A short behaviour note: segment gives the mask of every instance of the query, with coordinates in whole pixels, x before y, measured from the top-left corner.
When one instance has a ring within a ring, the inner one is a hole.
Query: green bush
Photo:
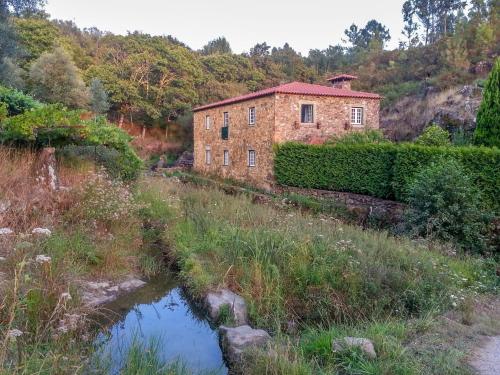
[[[498,198],[498,191],[500,191],[500,151],[494,149],[474,147],[430,147],[407,144],[398,146],[393,171],[393,180],[392,184],[396,200],[404,202],[408,202],[408,188],[413,182],[418,173],[433,163],[443,158],[453,159],[459,162],[464,168],[467,174],[471,177],[471,181],[476,188],[481,192],[483,204],[496,211],[500,211],[500,202]]]
[[[396,147],[391,144],[360,144],[329,146],[315,146],[292,143],[287,143],[277,147],[275,162],[275,171],[277,180],[279,184],[299,187],[351,192],[370,195],[382,198],[391,198],[393,194],[391,185],[393,164],[396,153]]]
[[[4,87],[0,85],[0,103],[5,103],[7,106],[9,116],[14,116],[23,113],[32,109],[40,108],[42,104],[34,99],[30,96],[26,95],[21,92],[17,90]]]
[[[276,146],[275,171],[277,182],[282,185],[350,192],[369,195],[381,198],[395,199],[402,202],[408,202],[408,188],[413,182],[417,174],[431,164],[443,158],[453,159],[460,163],[471,178],[471,183],[481,192],[483,204],[498,212],[500,208],[498,193],[500,189],[500,150],[482,147],[433,147],[410,144],[378,144],[328,145],[316,146],[291,143]]]
[[[142,166],[142,162],[129,144],[131,137],[122,130],[111,124],[103,117],[99,117],[93,120],[81,120],[82,111],[69,110],[61,104],[43,106],[13,117],[6,118],[0,124],[0,143],[12,143],[18,145],[39,147],[52,146],[64,147],[69,145],[84,146],[77,153],[75,148],[70,150],[73,154],[90,155],[100,164],[106,167],[111,176],[129,180],[137,177]]]
[[[375,130],[371,129],[369,130],[352,132],[340,137],[333,136],[327,143],[329,144],[344,145],[361,144],[372,143],[370,144],[379,143],[389,143],[390,141],[385,138],[383,134],[380,130]]]
[[[416,139],[415,143],[419,145],[428,146],[447,146],[451,144],[450,139],[450,134],[439,126],[434,124],[425,129],[421,135]]]
[[[452,159],[446,160],[445,159],[431,165],[419,172],[415,179],[408,189],[408,198],[409,208],[406,214],[408,229],[414,235],[455,243],[461,249],[483,252],[487,249],[486,235],[488,230],[488,216],[483,213],[480,207],[480,195],[469,177],[460,163]]]

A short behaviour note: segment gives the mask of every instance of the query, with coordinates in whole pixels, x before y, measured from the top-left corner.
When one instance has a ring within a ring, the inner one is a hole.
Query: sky
[[[258,42],[265,42],[272,46],[282,46],[287,42],[296,50],[307,56],[310,49],[324,49],[331,45],[341,43],[344,38],[344,30],[353,23],[363,27],[370,19],[375,19],[389,27],[392,39],[388,47],[397,47],[403,26],[401,11],[403,0],[226,0],[142,0],[138,1],[124,0],[48,0],[46,10],[54,19],[72,20],[81,28],[94,26],[102,30],[122,34],[135,30],[154,35],[172,35],[194,49],[199,49],[209,41],[220,36],[226,36],[234,52],[240,53],[247,51]]]

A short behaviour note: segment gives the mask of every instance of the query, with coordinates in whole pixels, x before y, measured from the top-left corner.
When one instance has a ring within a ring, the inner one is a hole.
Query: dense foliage
[[[99,158],[95,148],[94,153],[94,159],[110,169],[110,173],[118,177],[129,179],[137,177],[142,164],[129,143],[132,139],[124,131],[109,123],[102,116],[92,120],[82,120],[82,111],[70,110],[59,104],[41,105],[21,114],[3,119],[0,123],[0,143],[21,145],[34,147],[75,145],[100,147],[100,155],[108,155],[104,158]],[[102,147],[112,149],[108,151],[102,151]]]
[[[477,115],[477,125],[474,137],[477,144],[500,147],[500,58],[498,58],[487,82],[484,92],[484,96]]]
[[[415,143],[419,145],[428,146],[445,146],[450,145],[450,134],[439,126],[437,125],[431,125],[425,129],[421,135],[416,139]]]
[[[287,43],[279,47],[272,47],[264,42],[255,44],[248,53],[238,54],[232,53],[230,44],[223,36],[211,41],[199,51],[194,51],[172,36],[153,36],[137,32],[122,36],[103,32],[94,28],[81,30],[74,23],[67,21],[51,21],[37,11],[44,2],[38,1],[12,1],[19,6],[10,6],[4,18],[9,30],[0,39],[11,44],[12,51],[0,65],[0,83],[35,93],[44,102],[62,102],[69,106],[86,106],[83,100],[52,99],[52,90],[45,90],[47,97],[33,81],[23,82],[26,72],[41,64],[58,48],[64,49],[78,69],[72,81],[84,90],[79,79],[84,78],[87,87],[93,79],[99,79],[109,100],[111,116],[150,126],[168,127],[169,123],[199,104],[218,100],[292,80],[323,83],[329,75],[340,72],[349,72],[359,76],[355,89],[379,92],[385,96],[384,105],[404,95],[425,92],[430,87],[445,88],[456,84],[470,82],[484,75],[500,48],[500,29],[499,2],[473,1],[467,9],[464,2],[431,0],[427,2],[412,0],[405,2],[402,11],[407,39],[397,50],[385,51],[384,46],[390,37],[387,27],[376,20],[370,20],[364,25],[352,24],[346,31],[347,45],[331,45],[323,49],[313,49],[304,57]],[[38,82],[51,83],[50,74],[38,71]],[[62,82],[57,86],[72,92],[66,85],[72,82]]]
[[[26,95],[19,91],[0,86],[0,103],[4,103],[7,108],[9,116],[14,116],[22,113],[29,110],[41,107],[41,104],[30,96]]]
[[[486,238],[488,227],[488,217],[481,208],[480,192],[476,188],[460,163],[454,160],[442,160],[432,164],[417,174],[413,183],[409,186],[408,193],[409,210],[406,214],[408,229],[412,234],[454,243],[460,248],[481,252],[488,249]]]
[[[276,147],[275,170],[277,182],[283,185],[341,191],[372,195],[376,197],[396,199],[404,202],[408,202],[408,190],[418,173],[432,163],[444,157],[453,159],[460,163],[471,177],[473,185],[482,192],[484,204],[498,211],[500,207],[498,196],[500,189],[500,150],[494,149],[471,147],[432,147],[407,144],[398,145],[388,144],[359,144],[331,146],[332,145],[316,146],[288,143]]]

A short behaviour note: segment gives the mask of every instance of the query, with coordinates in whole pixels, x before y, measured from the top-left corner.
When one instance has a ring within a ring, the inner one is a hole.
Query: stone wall
[[[268,188],[273,180],[273,157],[272,144],[274,121],[274,96],[268,96],[249,101],[213,108],[194,113],[194,170],[210,175],[216,175],[223,178],[230,178],[243,181],[247,181],[260,187]],[[229,135],[228,140],[222,140],[221,133],[224,112],[229,112]],[[256,108],[256,120],[255,125],[248,125],[248,110],[251,106]],[[256,150],[256,167],[248,167],[248,150]],[[229,166],[223,166],[223,150],[229,150]],[[210,165],[206,165],[205,156],[206,148],[211,150],[212,160]],[[210,115],[211,123],[210,130],[205,128],[205,117]]]
[[[323,200],[333,200],[345,206],[348,211],[355,215],[360,224],[367,224],[368,221],[377,221],[384,226],[400,224],[403,220],[404,211],[407,205],[399,202],[377,198],[369,196],[345,192],[341,192],[313,189],[309,189],[290,187],[285,187],[281,186],[275,188],[275,192],[280,195],[294,193],[299,195],[308,196]]]
[[[379,117],[380,99],[367,99],[319,96],[299,95],[290,95],[278,94],[276,97],[276,119],[274,139],[274,143],[280,143],[288,141],[297,141],[309,143],[323,143],[329,138],[333,136],[340,136],[353,131],[358,131],[370,128],[375,129],[379,129]],[[300,119],[300,108],[301,104],[314,104],[314,123],[310,124],[301,124]],[[351,107],[363,107],[364,113],[363,126],[351,125]]]

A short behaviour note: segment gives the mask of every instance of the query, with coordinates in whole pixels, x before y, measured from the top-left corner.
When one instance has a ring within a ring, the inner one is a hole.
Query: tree
[[[71,108],[84,108],[88,103],[88,91],[80,75],[80,73],[67,52],[63,48],[59,47],[50,53],[46,52],[39,57],[32,65],[30,69],[29,76],[31,83],[33,95],[40,100],[50,103],[61,103]]]
[[[415,21],[414,14],[415,16],[415,10],[412,5],[412,0],[408,0],[404,2],[402,10],[404,23],[404,26],[402,34],[407,38],[407,43],[408,49],[418,44],[419,39],[418,36],[418,25]]]
[[[5,57],[0,64],[0,84],[1,84],[7,87],[22,90],[25,86],[23,77],[24,71],[20,67],[15,64],[11,58]]]
[[[108,101],[108,96],[101,81],[97,78],[93,78],[91,81],[89,90],[90,92],[90,107],[93,113],[97,115],[106,113],[109,109],[110,105]]]
[[[203,47],[202,51],[201,51],[203,55],[220,54],[228,54],[232,53],[232,51],[229,43],[226,39],[225,37],[220,37],[218,38],[213,40],[209,42]]]
[[[258,43],[253,47],[250,50],[250,57],[255,58],[264,57],[269,56],[271,47],[265,42],[261,43]]]
[[[484,91],[483,99],[478,112],[477,116],[475,133],[474,134],[474,142],[479,145],[492,146],[500,147],[500,58],[497,58],[495,64],[486,84]]]
[[[371,46],[376,46],[382,49],[386,42],[388,42],[391,38],[388,28],[379,22],[375,20],[370,20],[363,29],[359,29],[357,25],[353,24],[349,28],[344,31],[345,35],[348,37],[348,41],[356,48],[365,49]]]

